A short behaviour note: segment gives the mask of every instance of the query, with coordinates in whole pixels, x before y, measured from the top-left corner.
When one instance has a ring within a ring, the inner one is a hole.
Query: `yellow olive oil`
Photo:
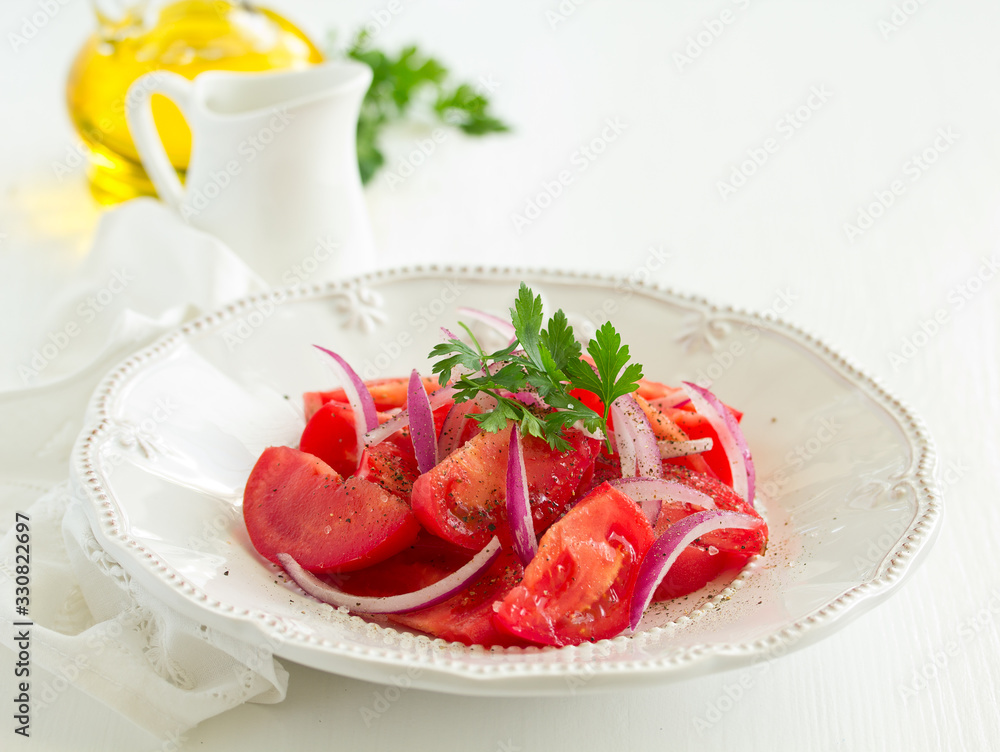
[[[125,121],[125,101],[128,88],[142,74],[156,70],[171,71],[190,79],[207,70],[256,71],[301,67],[322,61],[322,55],[304,33],[276,13],[239,2],[194,0],[182,0],[165,5],[151,21],[147,4],[137,3],[138,8],[113,21],[98,14],[100,29],[85,42],[72,67],[66,89],[70,116],[89,153],[88,175],[92,194],[101,204],[113,204],[141,195],[155,196],[155,190],[142,167]],[[177,107],[164,96],[156,95],[152,103],[155,120],[169,158],[182,177],[190,155],[191,137],[187,124]]]

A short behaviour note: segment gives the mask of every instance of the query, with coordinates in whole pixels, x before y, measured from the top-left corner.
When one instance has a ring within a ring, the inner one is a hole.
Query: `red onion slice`
[[[660,478],[623,478],[609,481],[610,484],[624,493],[638,503],[643,510],[651,524],[655,525],[663,500],[692,504],[703,509],[717,509],[716,505],[712,497],[678,481]]]
[[[697,411],[707,419],[717,434],[721,443],[732,471],[733,490],[748,503],[753,504],[755,489],[755,470],[750,451],[739,424],[725,406],[709,391],[690,382],[683,382],[683,387],[691,399]]]
[[[506,475],[506,513],[515,552],[523,565],[527,567],[537,552],[538,546],[534,531],[521,438],[518,426],[515,424],[511,432]]]
[[[660,398],[649,400],[649,404],[660,410],[669,409],[679,409],[691,403],[690,399],[682,389],[678,389],[673,394]]]
[[[535,393],[528,391],[523,391],[515,393],[505,392],[502,395],[513,399],[527,406],[536,406],[544,408],[547,406],[542,399]]]
[[[751,530],[759,528],[762,523],[760,519],[743,513],[717,510],[710,510],[694,513],[674,524],[655,541],[645,556],[641,564],[630,606],[630,628],[635,631],[658,586],[686,546],[707,533],[722,529],[740,529]]]
[[[480,577],[495,561],[501,550],[499,540],[495,537],[476,556],[461,568],[436,583],[411,593],[384,597],[368,597],[352,595],[326,583],[304,569],[287,553],[279,553],[276,557],[289,576],[303,591],[321,601],[337,607],[345,607],[352,611],[367,614],[381,614],[402,613],[426,608],[444,601],[460,592]]]
[[[403,409],[389,420],[366,433],[363,438],[365,446],[373,446],[379,444],[393,434],[410,424],[411,418],[409,409]],[[446,387],[436,391],[427,397],[432,412],[436,409],[452,399],[457,390],[453,387]]]
[[[343,388],[354,413],[355,423],[359,447],[363,445],[365,434],[379,426],[377,413],[373,398],[361,379],[346,361],[336,353],[318,345],[313,345],[319,350],[330,356],[331,360],[326,361],[328,365],[334,372]]]
[[[469,316],[487,325],[512,342],[516,337],[514,326],[509,322],[499,317],[477,309],[466,307],[458,307],[456,313]]]
[[[611,410],[616,448],[621,461],[622,477],[651,477],[658,478],[662,476],[662,465],[655,435],[647,417],[632,395],[625,395],[612,402]]]
[[[410,415],[410,434],[415,456],[420,473],[424,473],[435,467],[438,461],[437,450],[437,438],[432,408],[421,378],[415,368],[411,373],[408,385],[407,396],[407,405]]]
[[[369,446],[377,445],[399,430],[410,424],[409,410],[403,410],[390,420],[371,430],[364,437],[364,445]],[[452,399],[457,392],[456,387],[450,386],[438,390],[429,396],[432,411],[436,409]],[[489,364],[488,369],[491,374],[495,373],[507,364],[506,360]],[[482,398],[493,400],[490,395],[481,393],[473,400],[482,407],[484,403]],[[474,377],[481,376],[486,372],[482,369],[470,375]],[[485,407],[484,410],[492,410],[495,405],[495,400],[493,407]]]
[[[713,440],[709,437],[705,438],[685,441],[677,441],[661,440],[657,442],[662,460],[678,457],[688,456],[705,452],[711,449],[713,445]]]

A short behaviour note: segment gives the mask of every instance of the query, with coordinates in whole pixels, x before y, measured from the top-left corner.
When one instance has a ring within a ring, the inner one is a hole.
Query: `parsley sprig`
[[[437,59],[426,54],[413,45],[405,47],[395,55],[372,47],[369,32],[362,30],[356,36],[345,54],[350,58],[368,65],[373,70],[373,79],[360,110],[357,133],[357,150],[362,181],[367,184],[386,161],[381,148],[381,137],[386,128],[392,124],[420,119],[420,115],[440,124],[455,127],[471,137],[508,131],[509,127],[491,112],[489,98],[469,83],[453,83],[448,69]]]
[[[509,310],[516,338],[504,348],[487,354],[469,328],[462,323],[473,344],[454,338],[432,348],[430,357],[438,359],[432,369],[442,385],[448,384],[456,367],[464,368],[464,373],[454,381],[456,402],[465,402],[485,393],[496,399],[496,408],[472,416],[486,432],[499,432],[511,421],[519,422],[521,433],[546,440],[554,449],[565,450],[569,445],[563,435],[565,429],[579,421],[592,433],[604,433],[611,451],[605,428],[612,402],[619,397],[634,392],[642,375],[642,365],[630,362],[629,348],[609,321],[601,326],[586,348],[593,364],[583,358],[582,349],[564,312],[560,309],[547,320],[545,328],[541,296],[537,296],[522,281],[514,306]],[[569,392],[583,388],[596,395],[605,406],[602,416]],[[512,398],[508,393],[534,393],[553,410],[540,409]]]

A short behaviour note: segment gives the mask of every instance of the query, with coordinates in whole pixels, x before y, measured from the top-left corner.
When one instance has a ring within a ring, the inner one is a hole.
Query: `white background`
[[[361,713],[384,689],[292,665],[288,699],[280,705],[241,707],[188,732],[183,749],[269,750],[286,748],[529,751],[570,749],[983,750],[1000,748],[998,616],[983,607],[1000,591],[997,547],[1000,398],[998,331],[1000,279],[993,277],[959,307],[960,292],[991,258],[1000,260],[1000,96],[1000,4],[970,0],[799,2],[780,0],[724,2],[511,2],[499,4],[400,0],[400,10],[376,38],[389,49],[414,40],[466,78],[496,86],[491,99],[514,133],[480,140],[451,135],[403,183],[390,186],[384,171],[366,192],[384,266],[431,261],[585,268],[643,276],[653,247],[670,254],[653,278],[719,302],[763,310],[792,299],[785,316],[844,351],[925,417],[947,474],[944,530],[926,563],[890,601],[822,642],[754,671],[715,675],[659,689],[560,699],[481,699],[405,691],[378,720],[366,725]],[[0,303],[5,332],[44,310],[56,284],[73,273],[98,215],[79,171],[59,181],[52,167],[76,147],[62,101],[69,62],[93,25],[87,2],[68,0],[31,42],[14,51],[8,39],[40,0],[5,0],[0,23]],[[93,700],[71,689],[33,721],[34,738],[20,746],[42,750],[161,749],[161,745]],[[312,2],[272,2],[318,39],[335,27],[342,38],[387,4]],[[573,179],[536,220],[518,229],[512,219],[564,169]],[[779,146],[737,191],[723,198],[718,185],[770,137]],[[853,243],[844,228],[897,179],[905,189]],[[600,135],[611,118],[625,130],[583,171],[578,151]],[[395,132],[389,150],[390,170],[430,131],[414,128]],[[779,121],[808,102],[813,87],[829,93],[791,132]],[[733,18],[708,45],[688,47],[726,8]],[[929,338],[917,333],[941,309],[946,320]],[[13,748],[10,720],[0,723],[0,747]],[[0,685],[7,688],[13,668],[5,650]],[[929,149],[925,172],[911,160]],[[13,364],[0,342],[5,375]]]

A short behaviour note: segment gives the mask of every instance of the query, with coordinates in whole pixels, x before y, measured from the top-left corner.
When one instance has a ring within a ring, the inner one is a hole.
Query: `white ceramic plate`
[[[940,515],[932,443],[918,419],[873,381],[816,339],[779,322],[620,280],[531,270],[434,267],[382,272],[337,284],[249,298],[190,324],[124,362],[106,378],[91,403],[92,426],[75,447],[75,469],[88,494],[95,532],[128,572],[176,609],[208,625],[295,661],[334,673],[443,691],[482,694],[557,694],[670,681],[769,659],[825,636],[891,594],[932,542]],[[296,444],[303,422],[300,393],[331,386],[330,375],[310,344],[320,343],[344,355],[364,378],[406,374],[415,367],[428,371],[427,353],[463,304],[504,314],[521,279],[543,294],[548,311],[563,308],[580,331],[611,318],[650,377],[661,381],[708,380],[721,399],[746,411],[743,426],[756,460],[759,501],[772,529],[768,551],[727,588],[715,587],[647,613],[637,634],[577,647],[557,649],[472,649],[372,623],[316,602],[277,576],[276,569],[256,554],[247,538],[240,507],[243,484],[258,454],[268,445]]]

